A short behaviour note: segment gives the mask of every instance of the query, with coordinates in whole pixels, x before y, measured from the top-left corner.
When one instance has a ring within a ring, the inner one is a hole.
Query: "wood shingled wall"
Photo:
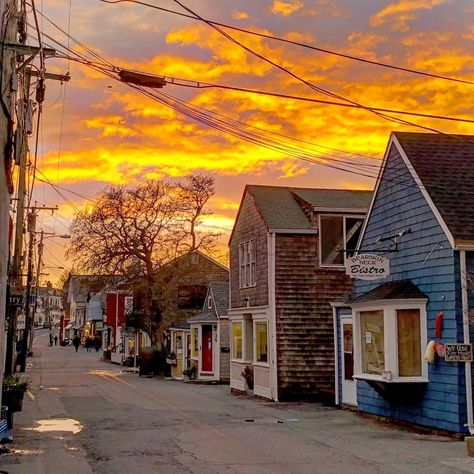
[[[318,257],[318,237],[314,235],[288,235],[278,234],[276,240],[276,311],[279,400],[304,399],[328,399],[333,401],[334,387],[334,343],[332,313],[330,302],[337,300],[351,289],[351,281],[345,274],[344,270],[319,268]]]

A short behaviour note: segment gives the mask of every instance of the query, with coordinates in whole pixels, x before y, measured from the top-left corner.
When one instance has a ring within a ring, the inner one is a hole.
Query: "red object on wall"
[[[118,343],[116,339],[116,329],[125,325],[125,298],[131,296],[131,294],[125,294],[113,292],[114,293],[108,293],[106,297],[106,322],[107,326],[111,327],[113,331],[113,338],[115,347]]]
[[[435,319],[435,337],[439,339],[442,337],[442,320],[444,316],[444,314],[441,310],[441,312],[439,312]]]

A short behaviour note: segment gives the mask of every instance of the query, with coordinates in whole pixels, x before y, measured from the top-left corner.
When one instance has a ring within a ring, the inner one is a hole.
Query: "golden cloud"
[[[304,6],[302,2],[298,0],[289,2],[287,2],[280,0],[274,0],[270,8],[271,12],[275,14],[286,16],[291,15],[297,11],[301,10]]]
[[[249,18],[249,14],[247,12],[241,11],[233,11],[232,14],[232,18],[234,19],[241,20]]]

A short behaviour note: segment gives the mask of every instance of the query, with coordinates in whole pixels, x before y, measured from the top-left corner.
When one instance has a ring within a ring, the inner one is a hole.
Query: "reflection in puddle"
[[[41,449],[20,449],[10,448],[10,452],[13,454],[22,455],[38,455],[43,453],[44,451]]]
[[[38,425],[32,428],[25,428],[28,430],[42,432],[51,432],[60,431],[69,432],[73,434],[77,434],[81,431],[83,427],[79,421],[73,419],[63,418],[59,418],[57,419],[52,419],[38,420],[34,422]]]
[[[112,377],[116,377],[119,375],[118,373],[114,371],[102,370],[92,370],[87,372],[90,375],[107,376]]]
[[[54,392],[59,392],[62,390],[58,387],[49,387],[47,388],[46,389],[46,390]]]

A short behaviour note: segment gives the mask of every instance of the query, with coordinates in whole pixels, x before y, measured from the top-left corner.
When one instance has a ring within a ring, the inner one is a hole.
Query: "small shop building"
[[[410,424],[457,433],[474,433],[471,362],[474,313],[474,137],[422,133],[394,132],[390,137],[370,208],[358,244],[358,252],[346,270],[355,276],[353,289],[348,299],[333,302],[334,334],[336,345],[336,403],[343,405],[354,405],[360,411]],[[378,266],[382,259],[386,268]]]
[[[230,241],[230,305],[229,314],[231,350],[230,371],[230,386],[233,393],[252,392],[256,396],[277,401],[297,399],[325,399],[334,397],[334,349],[331,302],[350,290],[352,284],[344,269],[344,262],[348,249],[354,249],[371,199],[372,192],[336,189],[317,189],[246,185]]]
[[[229,281],[214,281],[209,283],[205,300],[201,313],[189,319],[191,339],[191,362],[196,368],[196,375],[198,380],[203,380],[225,382],[229,382],[230,356],[229,327],[227,314],[229,297]]]

